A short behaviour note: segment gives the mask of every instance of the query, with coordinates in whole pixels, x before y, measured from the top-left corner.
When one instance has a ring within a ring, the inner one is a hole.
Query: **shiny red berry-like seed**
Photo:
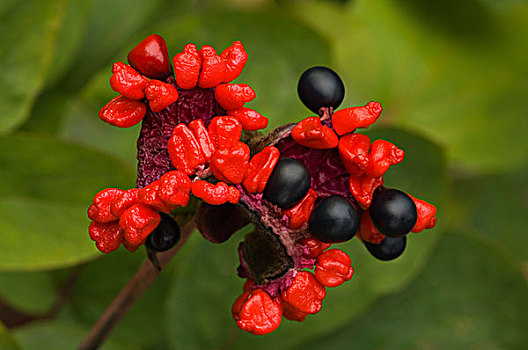
[[[393,260],[397,258],[404,252],[406,245],[406,235],[401,237],[394,238],[392,237],[386,237],[381,243],[377,244],[372,243],[365,241],[364,243],[367,249],[371,255],[380,260],[384,261],[388,261]]]
[[[236,189],[232,186],[228,186],[225,182],[219,182],[215,185],[203,180],[197,180],[192,183],[192,191],[193,195],[203,200],[205,203],[213,205],[219,205],[224,204],[227,202],[236,203],[239,198],[239,192],[237,197]]]
[[[139,43],[136,47],[129,52],[128,57],[128,61],[132,67],[147,77],[155,79],[163,79],[172,73],[172,67],[171,67],[165,40],[160,35],[152,34]]]
[[[384,182],[382,177],[371,177],[365,174],[358,176],[350,176],[349,181],[349,189],[350,191],[361,208],[365,209],[369,207],[371,203],[374,191],[381,186]]]
[[[297,89],[299,97],[305,106],[315,113],[319,113],[319,109],[323,107],[331,107],[335,109],[340,105],[343,100],[345,91],[343,83],[339,76],[332,70],[326,67],[321,66],[318,66],[307,69],[301,76],[299,80]]]
[[[269,178],[263,193],[263,198],[275,205],[283,209],[290,208],[302,200],[310,188],[311,182],[311,176],[305,165],[300,161],[290,158],[283,158],[279,160]]]
[[[237,118],[228,116],[220,116],[212,119],[208,129],[209,134],[215,148],[216,149],[228,148],[236,144],[240,139],[242,132],[242,126],[240,122]]]
[[[365,172],[368,175],[372,177],[377,177],[381,176],[393,165],[400,163],[404,158],[405,152],[390,142],[385,140],[375,140],[371,145],[369,156],[369,165]]]
[[[160,179],[159,182],[160,183],[158,192],[159,194],[159,198],[166,204],[170,206],[176,206],[185,207],[189,203],[191,188],[191,180],[184,172],[176,170],[165,173]]]
[[[179,226],[175,220],[167,214],[163,213],[159,213],[160,215],[160,221],[158,225],[147,238],[145,242],[145,246],[150,249],[157,252],[162,252],[170,249],[179,241],[180,237],[180,230]]]
[[[307,247],[309,252],[305,255],[312,258],[317,258],[318,256],[322,254],[322,252],[329,248],[332,245],[329,243],[322,242],[312,237],[302,239],[301,243]]]
[[[168,153],[175,168],[189,175],[194,174],[196,167],[205,163],[205,161],[199,144],[192,132],[185,124],[181,123],[176,126],[173,131],[168,143]]]
[[[282,315],[282,308],[279,302],[271,297],[267,292],[261,289],[255,289],[251,291],[246,291],[234,302],[232,309],[232,313],[238,327],[243,330],[255,335],[263,335],[271,333],[280,326]]]
[[[124,96],[117,96],[105,105],[99,112],[100,119],[110,124],[118,127],[127,128],[138,124],[144,117],[147,111],[146,105],[141,101],[130,99]]]
[[[369,166],[369,159],[370,139],[368,136],[361,134],[351,134],[343,136],[339,140],[338,151],[343,164],[351,176],[360,176],[366,171]]]
[[[379,244],[386,236],[381,233],[373,224],[369,214],[368,210],[362,213],[360,221],[359,234],[360,238],[364,241],[376,244]]]
[[[359,217],[355,208],[348,200],[341,196],[334,195],[325,198],[317,204],[310,215],[309,224],[309,230],[313,233],[314,237],[323,242],[332,243],[343,242],[352,239],[357,232],[359,225]]]
[[[373,223],[378,230],[385,235],[391,237],[399,237],[409,233],[417,222],[417,211],[416,206],[411,198],[403,192],[396,189],[380,189],[374,193],[373,199],[369,209],[369,213]]]

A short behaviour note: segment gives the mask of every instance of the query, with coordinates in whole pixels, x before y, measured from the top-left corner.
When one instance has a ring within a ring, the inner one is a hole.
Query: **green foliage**
[[[166,37],[171,57],[189,42],[212,45],[219,51],[236,40],[243,40],[250,59],[238,82],[249,83],[258,94],[250,106],[269,117],[271,127],[312,115],[296,98],[297,78],[306,67],[328,64],[341,75],[347,89],[342,108],[379,100],[385,109],[376,126],[359,132],[393,142],[407,152],[404,162],[392,168],[385,177],[385,186],[399,188],[438,206],[438,228],[409,237],[405,255],[391,263],[375,261],[357,239],[339,246],[352,256],[355,273],[353,280],[329,291],[322,311],[300,323],[285,320],[274,334],[259,338],[237,330],[230,314],[231,304],[241,292],[243,281],[236,276],[238,243],[249,228],[217,246],[195,234],[170,266],[123,319],[102,349],[244,348],[483,348],[521,348],[527,341],[526,230],[528,159],[528,119],[525,115],[528,105],[528,6],[525,1],[449,0],[438,2],[382,0],[329,1],[172,1],[34,0],[28,1],[0,1],[0,65],[0,176],[0,304],[34,316],[47,314],[58,301],[62,305],[52,319],[35,322],[9,330],[0,322],[0,349],[75,349],[88,330],[144,258],[143,248],[132,254],[122,249],[102,257],[88,236],[86,210],[96,192],[105,187],[133,187],[138,127],[119,129],[102,123],[97,116],[99,108],[117,94],[108,87],[112,62],[126,60],[126,53],[148,34],[156,33]]]

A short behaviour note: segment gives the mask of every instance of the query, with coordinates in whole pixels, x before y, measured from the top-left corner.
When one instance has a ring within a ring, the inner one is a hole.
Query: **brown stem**
[[[148,287],[152,283],[180,249],[187,240],[195,228],[195,223],[194,218],[183,227],[181,238],[177,245],[166,252],[158,253],[156,257],[159,263],[159,270],[147,257],[143,262],[136,273],[114,299],[97,321],[93,326],[88,335],[80,345],[78,350],[90,350],[97,349],[104,341],[118,323],[124,316],[128,310],[143,293]]]

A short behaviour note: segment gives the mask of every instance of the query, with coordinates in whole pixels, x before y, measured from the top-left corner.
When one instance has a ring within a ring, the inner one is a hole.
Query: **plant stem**
[[[157,253],[156,257],[159,263],[160,270],[147,257],[143,262],[137,271],[134,275],[118,294],[93,326],[88,335],[80,345],[78,350],[93,350],[98,348],[135,302],[153,282],[184,244],[187,240],[195,228],[195,221],[193,217],[183,228],[181,238],[177,245],[165,252]]]

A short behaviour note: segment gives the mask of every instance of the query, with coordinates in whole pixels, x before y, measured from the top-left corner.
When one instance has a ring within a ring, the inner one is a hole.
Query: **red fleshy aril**
[[[112,72],[113,74],[110,79],[110,84],[113,90],[122,95],[131,99],[139,100],[145,97],[144,91],[148,84],[148,80],[144,76],[140,74],[130,66],[121,62],[117,62],[113,64]]]
[[[322,302],[326,295],[325,287],[319,283],[313,274],[307,271],[299,271],[295,277],[291,285],[284,291],[282,291],[282,297],[284,301],[289,303],[299,311],[311,314],[317,313],[322,308]]]
[[[212,155],[215,151],[215,147],[212,141],[208,131],[205,127],[203,121],[200,119],[196,119],[191,121],[188,126],[191,131],[195,137],[198,143],[203,157],[205,162],[209,161]]]
[[[111,204],[110,209],[111,212],[114,216],[119,217],[132,205],[140,203],[139,194],[139,189],[135,188],[132,188],[127,190],[118,198]]]
[[[246,107],[233,110],[227,111],[227,114],[235,117],[241,122],[243,130],[250,131],[255,131],[266,128],[268,124],[268,119],[256,111],[252,109]]]
[[[349,187],[350,191],[361,208],[365,209],[369,207],[372,200],[373,194],[375,190],[383,184],[383,177],[371,177],[365,174],[357,176],[350,176],[349,181]]]
[[[312,258],[316,258],[325,250],[327,249],[332,245],[329,243],[322,242],[313,237],[308,237],[310,238],[306,238],[301,241],[302,245],[307,247],[308,249],[308,254],[305,256]]]
[[[338,135],[343,135],[352,132],[358,128],[365,128],[373,124],[381,114],[382,108],[379,102],[373,101],[364,106],[347,108],[336,111],[332,116],[332,126]]]
[[[89,226],[89,232],[90,238],[96,242],[96,246],[101,252],[105,253],[109,253],[116,250],[123,241],[123,232],[119,225],[120,224],[116,221],[108,223],[91,222]]]
[[[409,195],[414,202],[416,206],[418,217],[417,221],[411,232],[415,233],[419,233],[425,229],[429,229],[433,228],[436,224],[437,217],[435,217],[437,210],[435,206],[423,200],[416,198],[409,194]]]
[[[146,105],[141,101],[131,99],[124,96],[117,96],[105,105],[99,112],[100,119],[110,124],[118,127],[127,128],[138,124],[144,117],[147,111]]]
[[[157,79],[164,79],[172,73],[172,67],[171,67],[165,40],[160,35],[152,34],[147,37],[129,52],[128,57],[128,61],[132,67],[142,74],[150,78]]]
[[[145,95],[149,103],[150,108],[154,112],[159,112],[166,108],[178,100],[178,92],[176,88],[172,85],[158,80],[152,79],[148,84],[145,90]]]
[[[306,147],[317,149],[330,149],[338,146],[338,138],[334,131],[330,128],[322,125],[319,117],[308,117],[296,124],[296,126],[292,129],[291,134],[292,137],[297,143]]]
[[[119,221],[119,225],[124,231],[124,237],[126,241],[132,245],[143,244],[148,235],[156,228],[160,221],[160,215],[155,210],[144,204],[135,204],[124,212]]]
[[[229,183],[237,184],[241,183],[246,175],[249,165],[250,149],[245,143],[239,142],[238,143],[228,148],[222,148],[217,150],[213,155],[210,161],[210,170],[217,179]]]
[[[383,175],[391,166],[400,163],[404,158],[404,151],[400,149],[390,142],[383,140],[375,140],[371,145],[369,155],[369,163],[368,167],[365,171],[366,174],[372,177],[379,177]]]
[[[280,157],[280,153],[276,147],[272,146],[268,146],[252,157],[249,163],[248,170],[243,182],[244,189],[250,193],[262,193],[272,172]]]
[[[321,284],[327,287],[334,287],[338,286],[352,278],[354,271],[351,265],[351,258],[345,253],[338,249],[331,249],[322,253],[317,259],[316,267],[314,272],[317,279]]]
[[[229,116],[220,116],[212,119],[208,129],[209,135],[214,145],[215,149],[229,148],[239,142],[242,132],[242,126],[240,122],[237,118]]]
[[[108,188],[99,192],[94,196],[93,203],[88,209],[87,213],[89,218],[93,221],[101,223],[108,223],[120,219],[111,213],[111,206],[115,200],[119,199],[125,191],[120,189],[114,188]]]
[[[183,89],[192,89],[197,85],[202,65],[202,58],[195,44],[190,43],[185,45],[183,51],[175,55],[173,59],[175,78],[178,86]]]
[[[139,198],[142,203],[147,205],[159,211],[166,213],[170,213],[174,207],[166,203],[161,199],[160,194],[160,180],[156,180],[143,188],[139,192]]]
[[[241,296],[234,302],[232,309],[232,314],[239,328],[252,334],[257,335],[263,335],[271,333],[280,325],[282,316],[282,307],[278,301],[274,299],[265,291],[261,289],[253,289],[255,290],[243,292]]]
[[[293,229],[297,229],[301,228],[304,224],[308,222],[311,213],[314,207],[317,198],[317,194],[314,190],[310,189],[301,201],[293,207],[287,210],[283,210],[283,214],[289,217],[288,226]]]
[[[338,148],[339,154],[343,164],[351,176],[360,176],[365,172],[369,165],[369,157],[368,153],[370,148],[370,140],[368,136],[360,134],[349,134],[340,138]]]
[[[224,110],[235,110],[243,107],[246,102],[250,102],[252,100],[256,97],[255,91],[247,84],[219,84],[215,89],[215,99]]]
[[[163,202],[169,206],[176,206],[185,207],[189,203],[191,188],[191,180],[184,172],[176,170],[165,173],[160,179],[159,191],[159,197]]]
[[[204,45],[200,50],[200,54],[202,58],[202,68],[199,76],[198,83],[199,88],[212,88],[220,84],[224,80],[225,76],[226,66],[225,61],[221,57],[217,55],[216,51],[213,47],[208,45]]]
[[[168,143],[168,153],[175,168],[184,172],[189,175],[194,174],[196,168],[200,165],[204,164],[205,160],[203,156],[198,142],[192,132],[185,124],[181,123],[176,126]]]
[[[219,182],[215,185],[203,180],[197,180],[192,183],[192,191],[193,195],[201,199],[205,202],[212,205],[219,205],[224,204],[229,201],[232,202],[238,201],[239,196],[230,188],[237,189],[232,186],[228,186],[225,182]]]
[[[360,221],[359,235],[363,241],[369,242],[374,244],[378,244],[385,239],[385,235],[382,234],[374,225],[370,217],[368,210],[362,213]]]
[[[225,84],[235,79],[239,76],[243,69],[248,59],[248,55],[245,50],[243,44],[239,41],[235,41],[232,45],[224,50],[221,55],[222,58],[225,62],[226,66],[225,77],[223,81]]]

